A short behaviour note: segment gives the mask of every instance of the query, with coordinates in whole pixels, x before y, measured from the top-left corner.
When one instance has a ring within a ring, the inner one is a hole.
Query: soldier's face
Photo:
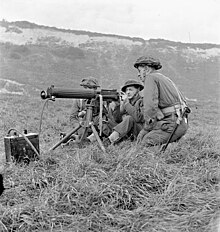
[[[139,90],[133,86],[130,86],[126,88],[126,92],[125,92],[127,96],[128,99],[132,99],[138,92]]]
[[[141,66],[141,64],[138,68],[138,76],[142,82],[144,82],[146,77],[146,66]]]

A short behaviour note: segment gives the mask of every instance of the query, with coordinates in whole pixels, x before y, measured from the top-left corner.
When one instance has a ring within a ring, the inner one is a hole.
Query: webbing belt
[[[182,119],[181,112],[181,110],[182,112],[185,107],[185,105],[176,104],[176,105],[169,107],[168,107],[161,109],[161,110],[163,114],[174,113],[174,112],[176,113],[178,118],[177,117],[177,122],[175,123],[180,124],[180,123]]]
[[[176,104],[176,105],[168,107],[161,109],[162,113],[164,114],[176,112],[176,110],[178,110],[182,109],[182,106],[180,104]]]

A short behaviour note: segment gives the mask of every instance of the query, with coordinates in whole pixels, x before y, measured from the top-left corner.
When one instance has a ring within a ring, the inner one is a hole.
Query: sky
[[[41,25],[49,26],[53,26],[58,28],[76,30],[82,30],[107,34],[111,34],[142,38],[147,40],[150,39],[164,39],[173,41],[177,41],[185,43],[211,43],[220,44],[220,0],[0,0],[0,20],[4,19],[9,22],[16,21],[27,21]]]

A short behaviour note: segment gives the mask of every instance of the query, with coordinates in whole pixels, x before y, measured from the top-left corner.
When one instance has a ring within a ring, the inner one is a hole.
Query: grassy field
[[[0,149],[1,161],[1,171],[4,175],[4,182],[6,189],[0,199],[0,231],[56,231],[74,231],[82,232],[91,231],[116,232],[120,231],[138,232],[143,231],[148,232],[202,232],[206,231],[217,232],[218,215],[220,211],[219,186],[220,147],[219,128],[219,109],[216,102],[199,102],[191,104],[190,128],[187,134],[179,143],[170,145],[165,153],[160,153],[157,148],[139,150],[135,148],[135,144],[128,141],[107,149],[107,154],[103,154],[96,143],[80,149],[73,146],[63,148],[59,147],[54,152],[47,152],[50,147],[59,140],[59,131],[68,131],[68,117],[71,105],[71,100],[58,100],[49,103],[45,108],[41,128],[40,141],[41,159],[37,162],[32,162],[29,166],[10,164],[4,165],[5,156],[3,139],[10,128],[15,128],[20,131],[26,129],[30,132],[39,132],[41,114],[44,102],[38,98],[20,96],[0,95],[1,119],[0,123],[1,143]]]

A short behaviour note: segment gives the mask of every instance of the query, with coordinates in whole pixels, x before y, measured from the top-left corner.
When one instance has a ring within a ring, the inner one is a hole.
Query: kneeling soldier
[[[143,100],[144,104],[144,115],[145,123],[144,127],[138,136],[137,143],[144,146],[150,146],[164,144],[169,140],[171,142],[179,140],[186,132],[188,128],[188,118],[186,113],[183,118],[183,112],[190,112],[189,108],[186,105],[186,100],[182,94],[173,82],[167,77],[157,71],[162,67],[160,61],[151,57],[147,57],[143,56],[143,57],[138,58],[134,65],[134,67],[138,69],[139,75],[140,80],[144,83],[144,96]],[[172,135],[172,138],[169,136]]]

